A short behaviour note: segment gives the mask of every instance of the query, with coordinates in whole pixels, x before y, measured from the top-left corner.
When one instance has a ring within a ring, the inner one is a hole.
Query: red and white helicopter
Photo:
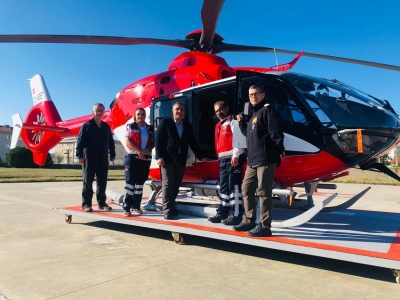
[[[199,145],[209,158],[215,158],[213,130],[215,123],[213,104],[218,100],[226,100],[233,113],[246,112],[249,85],[260,83],[264,86],[268,100],[281,114],[285,136],[286,157],[276,172],[276,184],[282,190],[307,181],[317,187],[318,182],[331,180],[348,174],[347,169],[355,167],[378,170],[400,180],[398,176],[381,164],[377,163],[376,159],[388,152],[400,141],[400,124],[397,114],[386,100],[381,100],[336,80],[329,80],[288,72],[301,56],[332,60],[400,71],[400,67],[396,66],[333,56],[260,47],[224,43],[222,37],[215,32],[218,18],[225,0],[204,0],[201,13],[203,29],[191,32],[182,40],[173,40],[103,36],[33,35],[0,35],[0,43],[62,43],[128,45],[150,44],[180,47],[190,50],[176,57],[169,65],[167,71],[135,81],[118,92],[104,118],[119,139],[123,141],[126,123],[130,122],[136,107],[144,107],[147,111],[148,121],[157,127],[160,119],[171,115],[171,106],[178,100],[186,105],[186,117],[192,123]],[[30,80],[33,106],[23,122],[18,114],[13,116],[15,134],[13,142],[20,133],[27,147],[32,150],[35,164],[44,165],[49,151],[65,138],[77,136],[81,125],[93,116],[88,115],[68,120],[62,120],[40,75],[36,75]],[[232,67],[218,54],[223,52],[273,52],[296,55],[292,62],[268,68],[248,67]],[[196,162],[194,155],[190,152],[183,184],[189,187],[209,187],[205,183],[216,186],[219,175],[219,161]],[[150,176],[156,181],[160,180],[159,169],[154,160],[151,165]],[[238,138],[237,145],[241,143]]]

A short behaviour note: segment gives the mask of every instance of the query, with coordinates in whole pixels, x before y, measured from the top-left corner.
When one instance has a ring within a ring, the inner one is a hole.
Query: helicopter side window
[[[172,109],[173,105],[177,102],[181,102],[185,107],[186,111],[185,112],[185,118],[186,118],[190,117],[186,115],[188,109],[189,109],[187,105],[188,103],[188,98],[186,97],[181,97],[172,99],[167,98],[163,100],[155,101],[153,104],[153,113],[152,115],[153,119],[152,121],[156,130],[161,120],[164,118],[172,117]]]
[[[288,90],[280,88],[273,87],[273,88],[266,86],[266,97],[268,102],[277,110],[281,117],[282,121],[292,123],[298,123],[305,124],[307,123],[307,119],[298,105],[296,101],[294,96],[290,94]]]
[[[310,106],[320,121],[323,126],[327,127],[331,127],[336,128],[336,127],[329,117],[328,117],[318,104],[320,102],[318,102],[315,97],[312,101],[310,96],[309,96],[307,97],[306,98],[307,102]]]

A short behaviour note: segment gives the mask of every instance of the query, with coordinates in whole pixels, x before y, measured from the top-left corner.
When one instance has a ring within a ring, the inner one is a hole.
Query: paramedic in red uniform
[[[243,163],[245,159],[244,150],[240,148],[233,147],[233,130],[232,132],[234,117],[228,114],[230,109],[224,101],[219,101],[214,104],[214,109],[215,113],[220,120],[216,125],[215,130],[215,147],[220,166],[220,178],[219,183],[220,189],[219,193],[220,203],[216,215],[209,217],[208,220],[213,223],[222,223],[226,225],[239,225],[242,219],[243,207],[243,201],[241,191]]]
[[[100,103],[96,103],[93,107],[93,118],[82,125],[77,139],[76,156],[82,166],[83,183],[82,196],[82,209],[88,212],[93,212],[92,203],[93,191],[92,186],[95,175],[97,185],[96,194],[99,210],[111,210],[111,207],[106,204],[106,191],[108,171],[108,158],[110,153],[109,161],[114,161],[116,155],[115,150],[115,144],[110,127],[106,122],[102,121],[105,111],[104,105]]]
[[[151,160],[151,152],[154,145],[154,127],[145,123],[146,113],[143,108],[137,108],[134,115],[134,122],[127,125],[126,129],[125,140],[126,145],[129,150],[125,158],[125,178],[126,184],[125,189],[126,191],[123,206],[125,216],[131,216],[131,210],[136,214],[142,214],[143,212],[140,207],[143,191],[143,186],[148,177]]]

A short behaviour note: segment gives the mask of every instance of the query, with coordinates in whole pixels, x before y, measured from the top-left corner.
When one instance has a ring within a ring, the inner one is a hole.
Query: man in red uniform
[[[243,149],[233,147],[233,132],[232,132],[234,117],[228,114],[229,112],[229,108],[224,101],[219,101],[214,104],[214,110],[217,116],[220,120],[215,128],[215,147],[220,165],[220,182],[219,180],[220,189],[219,194],[220,202],[216,215],[209,217],[208,220],[213,223],[219,223],[221,222],[226,225],[239,225],[242,219],[243,207],[243,203],[241,191],[241,187],[242,169],[245,158],[243,153]]]

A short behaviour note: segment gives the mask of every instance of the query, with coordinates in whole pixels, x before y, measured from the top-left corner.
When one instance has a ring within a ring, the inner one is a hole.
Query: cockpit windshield
[[[290,81],[302,95],[306,100],[323,125],[327,127],[336,128],[354,128],[387,127],[391,128],[395,126],[393,118],[387,116],[393,113],[388,111],[384,101],[378,99],[359,92],[344,84],[304,75],[293,73],[284,73],[280,75]]]
[[[324,129],[326,139],[332,139],[337,146],[338,157],[350,164],[356,165],[372,156],[377,155],[391,146],[398,138],[399,122],[396,114],[387,101],[383,101],[368,95],[360,92],[353,88],[335,80],[331,81],[319,78],[293,73],[282,73],[281,76],[290,82],[296,89],[299,93],[303,101],[319,120]]]
[[[311,76],[297,74],[295,73],[286,73],[281,75],[289,80],[300,91],[314,95],[322,94],[325,95],[337,96],[347,100],[353,101],[366,104],[372,106],[376,105],[382,107],[384,107],[385,102],[360,91],[354,89],[349,86],[337,81],[331,81],[320,78],[316,78]]]

